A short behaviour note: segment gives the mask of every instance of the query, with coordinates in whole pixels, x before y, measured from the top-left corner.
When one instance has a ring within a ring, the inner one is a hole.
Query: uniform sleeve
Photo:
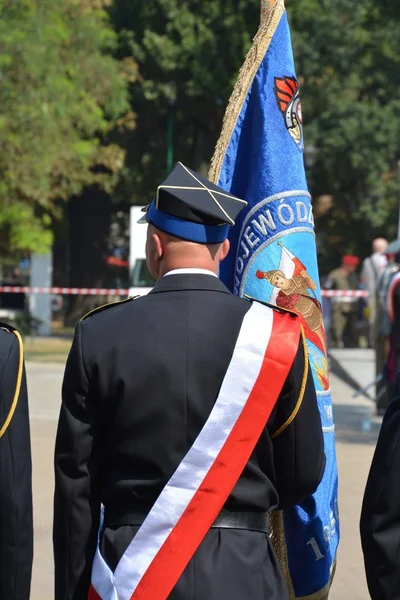
[[[398,321],[400,314],[400,280],[394,284],[395,286],[392,292],[393,312],[393,319],[394,331],[392,337],[392,342],[393,346],[396,350],[397,354],[400,349],[400,336],[398,333]],[[395,369],[398,368],[396,363]]]
[[[372,263],[371,259],[368,258],[363,261],[362,266],[360,278],[361,283],[367,286],[369,282],[372,275],[373,275],[372,270]]]
[[[322,478],[325,466],[325,460],[322,427],[311,370],[308,361],[308,357],[301,341],[291,370],[283,388],[269,426],[273,443],[273,449],[275,472],[275,484],[280,500],[280,510],[297,504],[315,492]]]
[[[360,527],[366,574],[369,590],[372,600],[392,600],[398,597],[400,586],[399,551],[400,545],[400,481],[399,476],[400,454],[400,381],[398,376],[396,384],[394,397],[385,414],[367,482],[362,509]]]
[[[25,600],[30,596],[31,573],[33,556],[33,529],[32,506],[31,461],[28,403],[25,371],[18,341],[14,334],[7,333],[7,338],[13,342],[8,347],[1,378],[0,401],[1,427],[9,413],[16,392],[19,368],[23,370],[18,402],[11,422],[0,441],[0,548],[0,599]]]
[[[96,410],[82,350],[82,323],[76,329],[73,344],[67,361],[62,390],[62,404],[57,433],[55,453],[55,490],[53,536],[55,567],[55,600],[86,600],[90,583],[91,568],[95,552],[100,514],[99,454],[97,445],[98,439],[96,435]]]
[[[323,288],[328,290],[336,288],[335,287],[335,282],[332,273],[331,273],[324,279],[323,284]]]

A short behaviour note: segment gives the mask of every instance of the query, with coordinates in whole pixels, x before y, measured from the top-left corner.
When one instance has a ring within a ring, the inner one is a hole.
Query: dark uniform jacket
[[[234,297],[216,277],[200,274],[172,274],[163,278],[148,296],[124,303],[94,314],[78,325],[66,369],[63,387],[63,401],[57,437],[55,461],[56,481],[54,535],[56,600],[86,600],[99,523],[100,502],[106,506],[106,525],[101,537],[101,551],[113,571],[138,528],[129,524],[131,512],[147,513],[195,440],[211,412],[229,364],[244,316],[251,306],[246,300]],[[313,382],[309,375],[300,410],[291,425],[272,442],[271,436],[291,415],[298,400],[305,366],[304,352],[301,345],[276,407],[243,474],[228,499],[225,509],[231,511],[265,512],[278,505],[282,507],[293,505],[314,492],[322,476],[325,462],[321,424]],[[287,599],[285,585],[268,536],[261,532],[229,529],[211,529],[170,596],[170,600]]]
[[[385,414],[368,479],[363,503],[360,528],[366,573],[369,590],[372,600],[398,600],[400,596],[400,379],[398,375],[393,399],[390,403]]]
[[[26,380],[23,362],[17,337],[11,332],[0,328],[0,428],[2,428],[9,414],[17,389],[18,371],[22,370],[21,386],[15,411],[12,419],[4,434],[0,439],[0,600],[29,600],[33,551],[33,535],[30,438]]]
[[[389,360],[389,380],[392,384],[391,391],[393,390],[393,385],[395,381],[397,372],[400,372],[400,283],[397,283],[393,292],[393,321],[391,327],[391,348]]]

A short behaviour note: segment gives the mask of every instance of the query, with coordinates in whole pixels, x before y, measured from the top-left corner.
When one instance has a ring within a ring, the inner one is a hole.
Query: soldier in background
[[[386,371],[385,373],[389,400],[392,396],[393,388],[397,375],[400,371],[400,269],[400,252],[397,252],[394,259],[397,269],[393,273],[388,285],[387,292],[387,304],[388,316],[390,320],[390,348],[388,354]]]
[[[385,253],[388,246],[387,240],[383,238],[376,238],[372,244],[372,254],[363,261],[361,273],[361,282],[368,291],[368,301],[367,299],[368,313],[369,331],[368,335],[369,347],[376,348],[377,336],[376,325],[377,327],[377,282],[387,264],[387,258]]]
[[[29,600],[33,554],[33,533],[30,438],[27,392],[22,343],[20,336],[11,326],[0,324],[0,453],[0,600]]]
[[[376,286],[377,301],[376,306],[376,374],[377,381],[376,388],[376,393],[377,415],[383,415],[389,402],[391,387],[388,380],[388,372],[386,368],[390,350],[391,320],[388,311],[388,291],[390,283],[393,277],[399,271],[399,265],[396,261],[395,247],[396,241],[388,247],[386,254],[387,264],[380,274]],[[382,377],[383,373],[386,376]]]
[[[332,297],[331,331],[332,347],[343,348],[345,338],[349,345],[353,346],[357,345],[356,332],[356,312],[358,299],[350,296]],[[330,273],[325,281],[324,288],[331,290],[357,290],[359,286],[359,280],[356,271],[359,261],[358,257],[351,255],[343,255],[341,266]]]

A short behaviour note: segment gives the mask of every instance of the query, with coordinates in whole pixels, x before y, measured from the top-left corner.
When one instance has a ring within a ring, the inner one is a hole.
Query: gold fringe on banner
[[[267,16],[268,12],[272,7],[275,4],[276,0],[261,0],[261,14],[260,23],[262,24]]]
[[[283,512],[279,511],[273,511],[270,519],[271,531],[271,541],[279,562],[288,588],[289,600],[296,600],[289,569],[287,550],[284,528]]]
[[[260,26],[250,49],[240,70],[239,75],[225,113],[221,133],[212,159],[208,177],[211,182],[218,183],[225,155],[239,116],[253,80],[263,60],[285,10],[284,0],[261,0],[261,17]],[[290,600],[328,600],[329,592],[336,568],[336,560],[332,566],[330,582],[321,590],[308,596],[296,598],[289,570],[287,548],[284,530],[283,513],[276,510],[271,516],[271,540],[280,563],[287,586]]]
[[[283,511],[274,511],[271,515],[270,523],[271,525],[271,541],[281,567],[287,586],[289,596],[289,600],[328,600],[330,590],[335,573],[336,567],[336,558],[334,561],[331,570],[330,582],[322,589],[310,595],[300,597],[296,597],[293,587],[289,569],[287,549],[284,528]]]
[[[216,146],[208,177],[211,182],[216,183],[218,182],[224,158],[244,102],[254,78],[269,47],[271,41],[285,10],[284,0],[272,0],[262,1],[262,4],[268,6],[263,13],[263,19],[249,51],[239,73],[238,79],[236,83],[225,113],[221,134]]]

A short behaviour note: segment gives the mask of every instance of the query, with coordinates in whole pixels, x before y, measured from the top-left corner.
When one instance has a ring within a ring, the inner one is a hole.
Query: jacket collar
[[[150,293],[157,293],[174,291],[195,290],[212,291],[230,294],[231,293],[226,287],[218,278],[211,275],[201,274],[172,274],[164,277],[158,281]]]

